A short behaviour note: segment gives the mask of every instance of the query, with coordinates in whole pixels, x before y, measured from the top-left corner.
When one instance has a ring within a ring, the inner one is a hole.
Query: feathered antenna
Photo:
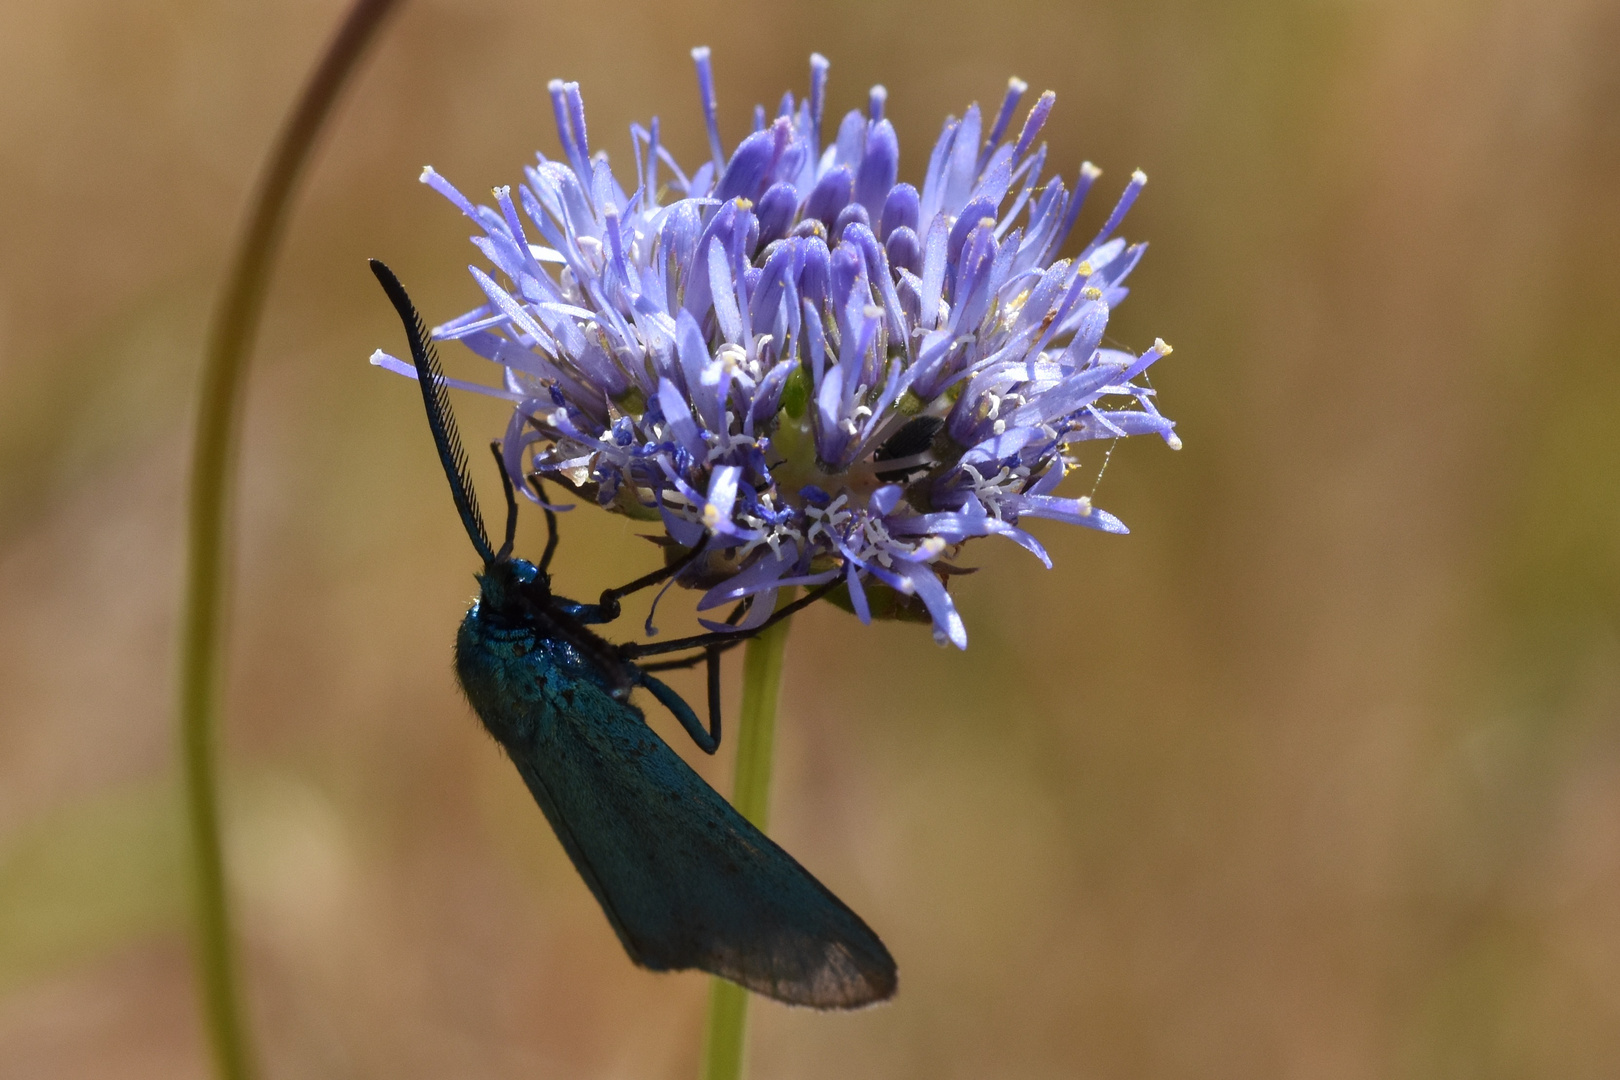
[[[385,264],[372,258],[368,263],[402,319],[409,342],[432,434],[459,513],[470,539],[487,567],[510,552],[505,548],[499,557],[490,544],[471,480],[466,456],[453,415],[441,366],[422,319],[399,280]]]

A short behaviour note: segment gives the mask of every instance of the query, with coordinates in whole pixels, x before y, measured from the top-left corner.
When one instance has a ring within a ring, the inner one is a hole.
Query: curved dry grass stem
[[[218,1073],[225,1080],[248,1080],[254,1070],[237,988],[220,837],[214,745],[220,686],[227,516],[244,377],[272,269],[297,184],[336,99],[385,17],[397,6],[398,0],[356,0],[291,112],[268,159],[213,316],[202,369],[189,492],[187,562],[181,645],[179,724],[193,869],[197,960],[200,996]]]

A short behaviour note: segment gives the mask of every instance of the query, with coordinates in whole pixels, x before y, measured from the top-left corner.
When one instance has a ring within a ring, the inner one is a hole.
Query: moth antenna
[[[458,511],[470,539],[487,566],[494,564],[499,558],[491,545],[479,510],[466,456],[454,418],[441,365],[422,319],[399,280],[387,266],[378,260],[371,259],[369,265],[401,318],[408,338],[433,438]]]

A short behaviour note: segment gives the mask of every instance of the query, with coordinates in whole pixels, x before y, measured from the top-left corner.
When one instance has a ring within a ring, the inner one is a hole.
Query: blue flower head
[[[437,340],[457,340],[503,369],[500,387],[463,385],[513,402],[503,450],[512,476],[542,475],[612,510],[661,523],[676,545],[706,549],[681,580],[705,589],[700,611],[754,597],[741,629],[764,621],[780,588],[841,580],[855,615],[925,612],[939,638],[965,648],[967,634],[946,587],[955,557],[971,536],[1004,535],[1051,566],[1045,549],[1020,523],[1043,517],[1123,534],[1124,524],[1086,499],[1055,496],[1075,442],[1151,433],[1181,445],[1142,376],[1170,348],[1160,341],[1142,355],[1101,347],[1110,310],[1126,296],[1124,281],[1146,249],[1113,236],[1147,179],[1135,173],[1097,236],[1073,259],[1055,259],[1099,170],[1082,164],[1072,192],[1058,176],[1042,180],[1048,150],[1038,139],[1055,99],[1041,94],[1013,137],[1012,122],[1026,85],[1015,78],[988,125],[976,104],[944,123],[920,189],[898,181],[899,145],[881,86],[822,143],[827,60],[812,55],[808,97],[785,94],[773,119],[757,106],[752,131],[726,155],[718,128],[709,50],[693,50],[712,157],[688,175],[660,142],[658,120],[631,126],[635,184],[627,191],[603,152],[591,153],[578,83],[551,82],[550,95],[564,156],[526,167],[524,184],[494,189],[495,207],[475,205],[429,167],[420,177],[472,219],[482,233],[471,238],[491,269],[469,267],[487,302],[431,332]],[[379,352],[373,363],[414,377],[411,365]]]

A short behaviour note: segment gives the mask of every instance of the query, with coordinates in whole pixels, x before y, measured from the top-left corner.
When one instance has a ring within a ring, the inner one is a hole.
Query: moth
[[[620,587],[606,589],[595,604],[566,599],[551,592],[549,569],[558,544],[556,515],[546,508],[547,542],[538,564],[513,556],[517,509],[512,479],[495,445],[507,510],[503,543],[495,549],[486,533],[439,361],[424,323],[396,276],[375,259],[369,264],[404,324],[433,439],[463,525],[482,562],[478,597],[463,619],[455,643],[455,670],[475,713],[506,752],[633,962],[651,970],[701,969],[786,1003],[824,1009],[856,1008],[892,997],[898,981],[895,961],[878,937],[853,911],[787,853],[739,814],[649,727],[630,695],[641,688],[672,713],[700,749],[712,755],[721,743],[720,657],[723,652],[822,597],[832,584],[811,591],[749,631],[703,634],[657,643],[611,643],[592,629],[619,616],[620,598],[678,575],[701,550],[701,543],[683,557]],[[707,664],[709,721],[706,729],[685,700],[652,673]],[[671,653],[688,655],[642,664],[638,658]]]

